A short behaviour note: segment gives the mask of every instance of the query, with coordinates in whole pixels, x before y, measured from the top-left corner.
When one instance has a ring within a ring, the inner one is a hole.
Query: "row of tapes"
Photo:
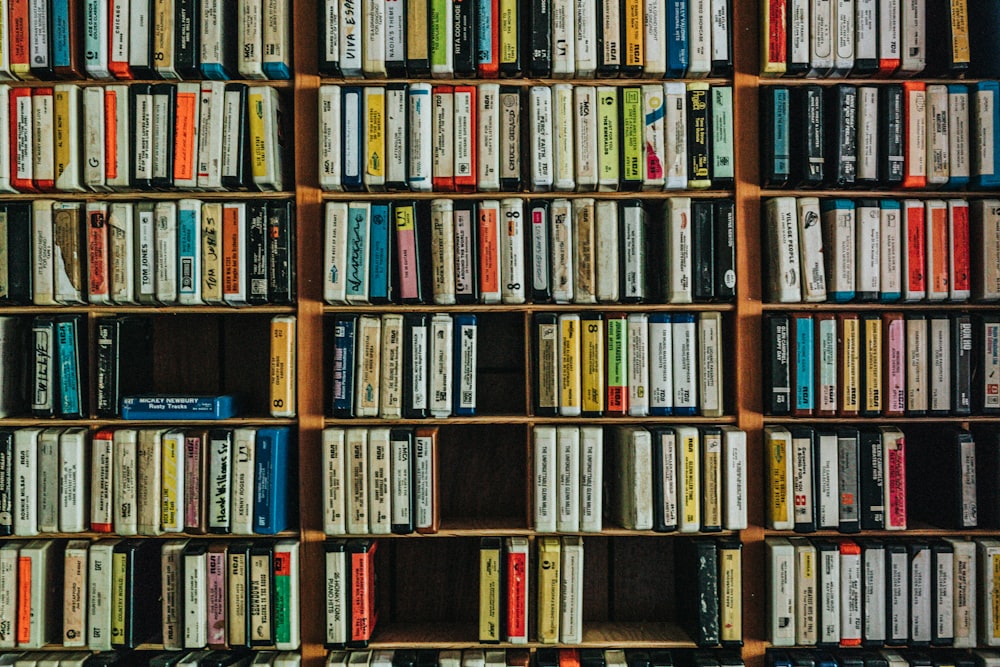
[[[670,82],[634,86],[538,85],[526,89],[489,84],[469,85],[393,84],[386,87],[323,85],[319,95],[319,183],[324,190],[500,191],[589,191],[697,189],[731,187],[734,181],[734,151],[732,86]]]
[[[578,536],[538,537],[534,577],[531,573],[530,543],[526,537],[484,537],[479,542],[479,641],[486,643],[504,642],[522,645],[534,640],[542,644],[581,644],[584,640],[584,538]],[[742,644],[742,544],[737,540],[702,539],[678,542],[675,569],[682,624],[698,646],[738,646]],[[326,644],[334,648],[368,646],[377,617],[373,609],[374,552],[379,544],[369,540],[327,540],[324,544],[326,552],[326,590],[334,593],[326,599]],[[531,627],[538,633],[530,640]]]
[[[440,510],[438,499],[438,429],[434,427],[415,428],[328,428],[323,431],[322,482],[323,530],[326,535],[338,535],[433,533],[438,531]]]
[[[639,313],[621,314],[584,313],[538,314],[535,318],[535,414],[546,416],[691,416],[720,417],[724,413],[726,388],[723,354],[723,326],[721,313],[703,312],[696,314]]]
[[[488,0],[431,2],[416,0],[398,3],[381,0],[359,4],[354,0],[326,0],[320,2],[319,69],[322,75],[353,77],[472,77],[490,78],[519,76],[569,78],[603,76],[694,78],[731,75],[733,63],[731,16],[731,0],[615,0],[583,3],[561,0],[542,6],[529,2]]]
[[[220,542],[184,539],[163,541],[161,553],[161,606],[160,613],[163,647],[168,650],[208,648],[216,650],[240,647],[273,646],[280,650],[296,650],[300,645],[299,542],[294,540],[243,542]],[[242,573],[239,569],[240,558],[246,564]]]
[[[375,562],[379,544],[378,540],[358,539],[346,540],[334,539],[323,542],[325,561],[325,645],[332,647],[366,648],[373,637],[379,615],[376,581],[377,577]]]
[[[765,539],[769,585],[768,637],[774,646],[817,645],[850,647],[894,645],[974,647],[978,645],[996,646],[1000,641],[995,635],[997,570],[994,563],[1000,564],[1000,542],[994,539],[870,540],[812,540],[802,537],[769,537]]]
[[[735,208],[732,200],[704,200],[673,196],[662,206],[636,200],[610,201],[585,198],[524,201],[519,198],[479,201],[436,199],[429,202],[327,202],[324,255],[324,299],[331,304],[351,303],[520,304],[526,301],[587,304],[653,302],[683,303],[733,300],[736,290],[735,255]]]
[[[61,84],[50,87],[12,87],[0,84],[0,125],[11,128],[0,135],[0,192],[97,192],[157,189],[246,190],[283,191],[281,112],[278,91],[271,87],[219,82],[92,86]]]
[[[0,79],[69,79],[87,77],[98,79],[153,79],[204,78],[291,79],[291,3],[287,0],[142,0],[136,2],[99,0],[44,0],[33,2],[13,2],[4,8],[5,18],[2,29],[3,54],[0,58]]]
[[[762,182],[768,187],[900,187],[909,189],[930,188],[996,188],[1000,183],[1000,157],[996,156],[1000,110],[997,106],[1000,84],[996,81],[946,85],[909,81],[900,84],[874,85],[839,84],[835,86],[769,86],[762,88],[761,105]]]
[[[736,651],[698,651],[686,655],[663,650],[645,650],[549,648],[541,648],[530,653],[525,649],[478,649],[431,651],[397,650],[353,651],[330,651],[326,661],[327,667],[567,667],[578,665],[585,667],[690,667],[743,667],[744,663]]]
[[[781,197],[765,200],[764,209],[769,268],[767,300],[780,303],[873,301],[890,302],[1000,301],[1000,200],[931,199],[927,200],[861,199],[818,199],[814,197]]]
[[[732,590],[741,590],[741,544],[737,541],[702,540],[681,545],[675,563],[675,569],[681,589],[690,594],[684,611],[692,613],[683,623],[692,634],[691,638],[698,646],[737,645],[742,644],[742,622],[741,605],[732,598],[722,599],[717,592],[727,586]],[[480,549],[480,600],[479,641],[486,642],[527,643],[530,623],[529,592],[531,579],[527,539],[512,537],[505,540],[498,538],[482,538]],[[540,537],[537,541],[536,578],[536,621],[537,641],[541,643],[580,644],[583,640],[583,605],[584,537]],[[689,551],[696,553],[698,566],[692,566]]]
[[[745,529],[747,524],[746,471],[746,433],[734,427],[617,427],[612,431],[615,459],[610,467],[604,465],[603,429],[599,427],[575,427],[536,426],[533,431],[534,449],[534,527],[537,532],[600,532],[603,527],[604,494],[606,490],[611,505],[609,513],[619,525],[627,529],[687,533]],[[603,481],[606,468],[611,474],[610,484]]]
[[[387,314],[380,315],[338,315],[334,323],[332,412],[335,417],[379,417],[388,419],[463,416],[475,415],[477,407],[477,317],[473,314],[425,314],[421,313]]]
[[[599,427],[539,427],[534,427],[535,497],[534,529],[539,532],[598,532],[602,531],[605,486],[609,487],[617,523],[626,529],[692,532],[743,529],[746,525],[745,432],[731,427],[685,427],[645,429],[621,426],[615,433],[617,457],[613,484],[604,485],[604,431]],[[436,428],[329,428],[324,431],[323,470],[324,532],[329,535],[400,534],[437,532],[439,524]]]
[[[813,533],[817,528],[852,533],[861,530],[905,530],[907,526],[907,456],[914,453],[901,430],[891,426],[860,430],[848,428],[815,431],[811,426],[795,426],[790,429],[780,426],[767,426],[764,433],[767,456],[768,528]]]
[[[764,318],[765,413],[774,415],[864,417],[938,416],[1000,413],[1000,353],[996,344],[1000,336],[1000,315],[841,312],[776,314]]]
[[[92,434],[84,428],[35,428],[0,431],[0,452],[4,452],[0,474],[5,490],[0,496],[0,504],[8,509],[0,521],[0,535],[31,536],[49,533],[113,533],[124,536],[172,533],[275,534],[287,529],[294,514],[292,489],[294,443],[288,427],[252,427],[232,429],[104,429]]]
[[[768,492],[770,496],[769,528],[805,532],[829,529],[851,534],[863,530],[906,530],[908,517],[919,523],[956,530],[997,526],[1000,515],[995,483],[998,476],[999,431],[985,426],[972,432],[956,428],[907,429],[907,434],[892,426],[868,429],[797,426],[789,428],[770,426],[765,432],[769,460]],[[924,491],[934,486],[934,494]]]
[[[986,33],[982,23],[997,21],[996,13],[987,3],[965,0],[862,0],[834,3],[817,0],[766,0],[761,3],[762,76],[840,77],[849,76],[911,76],[923,74],[949,74],[953,76],[992,69],[992,50],[995,44]],[[936,38],[927,39],[935,30],[941,31]]]
[[[154,328],[149,318],[135,316],[100,317],[96,321],[96,415],[103,418],[194,420],[230,418],[241,412],[240,395],[196,396],[149,394],[150,388],[154,386],[152,345]],[[270,417],[295,417],[297,404],[296,345],[297,320],[295,316],[278,315],[271,318],[269,325],[270,353],[268,365],[269,377],[267,397]],[[35,318],[34,336],[38,352],[38,322],[47,323],[46,315]],[[35,416],[50,416],[48,412],[40,409],[33,398],[32,411]],[[44,362],[36,358],[34,387],[38,386],[38,373]]]
[[[301,655],[295,652],[259,651],[255,653],[219,651],[196,651],[161,653],[154,651],[139,653],[130,653],[126,664],[138,667],[166,667],[173,664],[179,667],[248,667],[252,665],[259,667],[300,667]],[[121,667],[123,654],[116,651],[105,651],[94,653],[87,651],[60,651],[56,652],[32,652],[0,653],[0,664],[9,667]]]
[[[41,199],[30,202],[9,202],[0,205],[0,239],[5,240],[7,252],[0,257],[0,298],[6,304],[63,305],[88,304],[109,305],[240,305],[292,304],[296,295],[295,237],[296,225],[294,204],[290,201],[247,201],[205,202],[195,199],[152,202],[75,202]]]
[[[57,540],[7,541],[0,550],[0,612],[5,620],[0,626],[0,644],[5,648],[36,649],[53,644],[94,650],[133,649],[162,636],[165,649],[212,647],[216,649],[261,646],[290,650],[299,648],[299,542],[291,540],[222,543],[181,540],[153,541],[105,539],[92,542],[85,540]]]
[[[92,388],[89,375],[86,315],[41,315],[31,319],[13,316],[0,317],[0,389],[0,417],[18,416],[29,411],[36,417],[85,418],[91,413],[88,401]],[[240,397],[226,394],[219,396],[166,396],[155,393],[153,366],[154,328],[149,318],[122,316],[101,318],[96,321],[96,367],[93,392],[97,417],[133,419],[218,419],[236,416],[240,409]],[[274,316],[269,325],[270,348],[267,397],[270,415],[274,417],[294,417],[296,413],[296,318],[292,316]]]
[[[87,371],[88,349],[86,344],[87,324],[86,315],[64,315],[56,317],[43,317],[32,320],[10,316],[0,317],[0,395],[0,417],[18,416],[30,409],[40,417],[82,418],[87,415],[89,390]]]
[[[568,537],[538,537],[536,557],[534,615],[532,611],[530,552],[528,540],[522,537],[487,537],[481,539],[479,554],[479,642],[528,643],[531,616],[536,615],[536,641],[543,644],[579,644],[583,642],[584,538],[577,536]],[[718,579],[729,577],[738,590],[740,586],[740,543],[705,540],[691,545],[702,561],[697,573],[685,562],[687,554],[679,554],[675,563],[679,582],[688,574],[697,577],[686,611],[698,611],[686,624],[693,631],[692,638],[699,646],[716,646],[722,641],[738,645],[742,641],[739,605],[726,607],[727,622],[736,621],[735,627],[727,627],[728,636],[720,637],[720,602],[718,594]],[[693,604],[695,599],[704,599],[705,609],[699,609]]]
[[[1000,663],[1000,656],[995,651],[977,650],[966,652],[936,651],[928,653],[917,650],[878,650],[859,652],[849,649],[835,653],[801,650],[788,653],[775,650],[767,652],[767,667],[926,667],[950,665],[956,667],[994,667]]]

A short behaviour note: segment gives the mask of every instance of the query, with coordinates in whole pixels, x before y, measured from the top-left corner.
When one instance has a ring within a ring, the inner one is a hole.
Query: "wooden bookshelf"
[[[499,193],[332,193],[319,190],[316,149],[318,89],[324,83],[377,85],[400,80],[349,80],[320,78],[317,73],[317,11],[313,2],[295,0],[295,98],[296,194],[298,229],[298,357],[303,658],[307,665],[319,665],[326,655],[322,576],[324,565],[320,478],[317,464],[324,426],[433,425],[440,427],[442,526],[436,535],[379,536],[380,618],[371,648],[416,648],[457,649],[478,647],[478,538],[485,536],[526,536],[533,541],[531,487],[531,427],[537,424],[734,424],[748,431],[749,503],[751,528],[738,534],[744,543],[743,611],[745,644],[742,653],[749,666],[760,667],[763,660],[763,580],[747,573],[762,572],[763,511],[760,502],[762,413],[759,374],[761,300],[759,280],[759,188],[757,184],[757,3],[733,2],[735,76],[707,79],[708,83],[734,85],[736,180],[735,188],[633,193],[522,193],[529,198],[582,197],[659,200],[680,196],[702,199],[734,198],[737,214],[737,300],[731,303],[676,305],[663,304],[511,305],[331,306],[323,302],[321,286],[323,205],[329,201],[451,198],[475,200],[496,197]],[[719,418],[543,418],[532,415],[531,326],[534,312],[721,311],[725,324],[726,416]],[[336,419],[329,416],[329,336],[333,313],[372,313],[421,312],[475,312],[480,319],[479,416],[423,420]],[[582,534],[585,538],[584,647],[695,649],[675,607],[671,551],[678,534],[625,530],[607,523],[601,533]],[[647,79],[573,80],[569,83],[621,85],[653,83]],[[525,87],[568,80],[502,79],[503,84]],[[483,380],[483,354],[495,342],[504,350],[489,352],[492,363]],[[498,339],[490,327],[498,323],[513,341]],[[482,80],[441,80],[441,84],[478,84]],[[497,381],[504,394],[490,407]],[[667,588],[649,584],[662,578],[671,580]]]
[[[839,425],[861,426],[873,424],[927,426],[949,425],[967,429],[978,424],[998,424],[996,417],[974,416],[834,418],[769,416],[764,414],[762,341],[763,315],[776,312],[935,312],[962,313],[997,312],[997,305],[971,302],[953,303],[770,303],[765,300],[764,265],[767,260],[763,245],[761,205],[765,199],[782,196],[859,199],[884,197],[926,199],[962,197],[970,200],[996,196],[996,192],[978,191],[859,189],[777,189],[761,187],[760,166],[759,93],[762,86],[785,86],[900,83],[900,78],[769,78],[760,76],[760,11],[758,2],[733,2],[735,76],[734,97],[737,155],[736,182],[739,293],[736,324],[737,424],[747,432],[748,462],[749,528],[739,533],[744,546],[743,567],[743,659],[748,667],[763,667],[768,649],[767,576],[764,546],[765,537],[803,535],[789,531],[776,531],[765,528],[766,479],[762,429],[767,425],[816,424],[835,428]],[[994,537],[997,531],[989,529],[960,530],[946,529],[911,520],[906,531],[863,531],[862,536],[875,538]],[[939,83],[974,83],[977,79],[958,79],[921,75],[914,78]],[[833,531],[818,531],[804,536],[830,539],[861,537]]]
[[[329,419],[318,388],[325,382],[315,361],[323,343],[324,317],[337,312],[472,312],[490,317],[523,318],[522,342],[529,341],[532,312],[641,311],[722,311],[730,334],[723,351],[728,385],[727,416],[715,419],[702,418],[578,419],[533,417],[530,408],[530,371],[522,373],[524,410],[484,416],[418,422],[440,425],[445,433],[467,426],[476,433],[488,428],[511,429],[520,435],[501,444],[486,442],[490,462],[498,452],[515,477],[531,469],[530,427],[535,424],[707,423],[735,424],[747,432],[747,460],[749,527],[737,534],[743,543],[743,646],[739,651],[748,667],[763,667],[767,648],[764,537],[781,533],[765,529],[762,431],[765,424],[817,421],[812,419],[764,417],[762,391],[761,327],[764,313],[784,311],[887,310],[883,304],[766,304],[762,286],[761,203],[765,197],[792,195],[827,196],[901,196],[899,190],[773,190],[760,187],[758,91],[763,85],[833,84],[844,79],[767,79],[759,77],[759,2],[732,2],[732,17],[735,71],[732,78],[707,81],[733,85],[736,179],[734,188],[664,193],[523,193],[528,198],[576,197],[665,199],[671,196],[735,199],[737,222],[737,299],[729,304],[558,305],[554,304],[433,306],[333,307],[322,302],[319,275],[323,202],[341,199],[483,199],[483,193],[406,193],[402,194],[324,193],[317,187],[315,145],[317,91],[321,83],[341,82],[316,76],[315,6],[300,0],[296,17],[295,143],[297,150],[296,198],[299,218],[299,420],[302,461],[318,452],[323,426],[376,426],[385,420]],[[432,537],[415,535],[384,539],[397,559],[401,549],[422,559],[411,576],[428,580],[414,586],[395,578],[389,613],[376,629],[374,645],[380,648],[473,648],[482,646],[476,640],[477,609],[469,605],[476,591],[454,591],[454,587],[475,587],[477,579],[470,575],[462,585],[454,582],[459,575],[435,564],[441,554],[421,547]],[[320,480],[302,465],[303,612],[303,658],[314,665],[323,658],[322,589],[307,584],[318,579],[305,573],[322,572],[322,529],[318,503]],[[606,526],[601,534],[587,534],[585,616],[589,619],[608,610],[595,610],[616,586],[602,547],[627,540],[636,570],[648,565],[645,559],[675,536]],[[479,536],[531,536],[531,487],[525,483],[523,501],[514,502],[525,515],[459,517],[443,514],[438,540],[455,566],[476,556],[472,548]],[[583,647],[693,648],[691,641],[676,622],[611,621],[585,622]],[[483,442],[467,442],[462,458],[442,465],[442,493],[464,493],[455,489],[477,473]],[[998,420],[989,417],[879,418],[879,424],[916,424],[947,423],[961,426]],[[995,311],[993,304],[891,304],[891,310]],[[943,535],[996,536],[994,530],[952,531],[919,524],[904,533],[924,538]],[[481,492],[492,502],[506,502],[499,485],[487,483]],[[512,361],[530,369],[531,353],[525,344],[522,360],[516,358],[520,348],[511,349]],[[397,621],[393,616],[417,615],[421,604],[429,622]],[[512,79],[502,83],[523,86],[558,82],[554,80]],[[939,191],[906,191],[905,196],[921,199],[943,196]],[[639,598],[630,605],[637,614],[656,612]],[[857,424],[871,419],[822,419],[823,424]],[[650,83],[646,80],[611,79],[602,82],[617,85]],[[421,592],[420,588],[444,589],[455,596]],[[961,195],[974,199],[992,194],[976,191]],[[480,83],[474,78],[441,83]],[[601,545],[592,559],[591,542]],[[417,424],[415,419],[392,423]],[[816,536],[837,537],[828,531]],[[454,605],[467,608],[456,614]]]
[[[531,428],[539,424],[733,424],[747,432],[748,529],[735,533],[743,543],[743,658],[748,667],[763,667],[767,648],[764,537],[788,533],[764,529],[764,424],[810,423],[859,424],[863,419],[764,417],[762,391],[761,329],[764,313],[791,311],[905,311],[996,312],[996,306],[976,304],[765,304],[762,290],[761,201],[768,196],[884,196],[887,190],[781,190],[760,188],[758,88],[773,85],[834,84],[839,80],[760,79],[758,0],[731,2],[735,74],[703,81],[733,85],[736,178],[734,188],[647,193],[522,193],[525,197],[665,200],[672,196],[735,200],[737,233],[737,297],[733,303],[675,305],[655,304],[406,306],[402,305],[334,307],[322,301],[324,203],[330,201],[452,198],[477,200],[497,195],[478,193],[326,193],[317,186],[318,90],[323,83],[345,83],[317,75],[317,0],[293,0],[294,73],[292,81],[247,82],[274,86],[281,92],[286,118],[286,190],[278,193],[148,192],[44,195],[56,200],[176,200],[189,195],[207,200],[290,199],[296,202],[297,301],[294,306],[214,307],[91,306],[2,308],[2,313],[28,316],[51,312],[84,314],[92,336],[99,316],[124,313],[150,315],[163,335],[155,348],[157,390],[247,389],[253,403],[247,417],[214,422],[222,426],[291,425],[298,431],[298,526],[280,535],[301,539],[301,652],[306,667],[319,667],[325,661],[325,598],[320,463],[323,429],[330,426],[436,425],[440,427],[442,527],[435,535],[380,536],[378,564],[382,597],[373,648],[480,648],[477,638],[478,537],[523,536],[533,540],[531,496]],[[534,416],[532,411],[531,326],[535,312],[721,312],[725,323],[723,362],[727,387],[725,416],[718,418],[554,418]],[[479,416],[429,420],[335,419],[329,415],[331,321],[338,312],[474,312],[481,318],[480,353],[489,358],[480,379]],[[600,533],[570,533],[586,537],[583,647],[694,649],[677,608],[672,557],[678,535],[626,530],[608,524]],[[275,314],[297,315],[298,415],[292,419],[269,418],[266,404],[267,322]],[[124,422],[113,419],[31,419],[3,419],[3,426],[117,426]],[[1000,418],[975,417],[879,418],[881,424],[1000,424]],[[904,534],[925,537],[944,535],[998,536],[999,530],[951,531],[918,524]],[[649,79],[572,80],[571,84],[650,84]],[[521,78],[502,81],[522,88],[568,80]],[[906,191],[906,197],[927,198],[942,196],[938,191]],[[3,199],[32,200],[43,196],[18,193]],[[401,79],[355,81],[360,85],[380,85]],[[479,79],[454,79],[447,84],[477,84]],[[17,86],[43,86],[50,82],[18,82]],[[126,422],[137,427],[163,422]],[[968,192],[970,199],[988,195],[982,192]]]

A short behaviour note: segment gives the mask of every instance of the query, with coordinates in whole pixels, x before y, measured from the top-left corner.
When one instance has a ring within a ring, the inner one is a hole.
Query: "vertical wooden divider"
[[[325,419],[323,363],[324,339],[324,307],[322,291],[323,197],[317,182],[317,98],[320,81],[317,70],[318,13],[316,0],[293,0],[294,40],[293,128],[297,233],[298,409],[300,539],[302,543],[301,582],[302,659],[306,667],[317,667],[325,661],[325,614],[324,560],[319,463]],[[754,0],[733,0],[732,12],[734,70],[734,131],[736,167],[737,263],[738,296],[733,317],[732,340],[724,350],[735,357],[726,363],[737,425],[748,433],[748,458],[747,463],[749,528],[739,534],[744,544],[743,579],[743,657],[748,667],[763,667],[765,644],[763,562],[763,507],[761,484],[763,477],[761,375],[760,202],[757,129],[758,3]],[[533,310],[529,305],[523,311],[525,388],[522,450],[527,459],[525,524],[532,551],[535,545],[532,527],[532,380]],[[605,588],[612,592],[615,578],[609,570]],[[528,86],[531,80],[511,80],[512,85]],[[377,200],[378,194],[365,194],[368,199]],[[684,196],[700,196],[685,191]]]
[[[298,352],[297,356],[300,534],[302,554],[300,571],[302,654],[304,666],[313,667],[324,663],[325,611],[325,562],[322,544],[324,538],[320,507],[321,477],[318,473],[324,423],[323,322],[322,266],[323,224],[322,196],[318,187],[317,118],[318,90],[320,82],[317,72],[318,11],[315,0],[293,0],[294,78],[294,142],[297,237],[297,288]]]
[[[737,178],[735,196],[737,228],[737,296],[734,331],[736,358],[734,368],[737,425],[747,433],[747,480],[748,528],[739,535],[744,545],[743,564],[743,658],[747,667],[763,667],[765,660],[765,622],[764,531],[763,480],[761,363],[762,289],[761,283],[759,154],[758,113],[759,30],[758,2],[736,0],[733,4],[732,24],[734,33],[734,136]]]

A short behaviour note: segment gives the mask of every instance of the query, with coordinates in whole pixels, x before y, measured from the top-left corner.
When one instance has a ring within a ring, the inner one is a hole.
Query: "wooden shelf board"
[[[18,87],[52,87],[56,85],[70,83],[81,87],[114,85],[125,85],[129,86],[141,84],[186,83],[200,83],[208,80],[201,77],[194,79],[177,79],[173,80],[157,79],[100,80],[94,79],[50,80],[12,80],[8,84]],[[280,89],[290,89],[294,87],[294,79],[227,79],[224,83],[239,83],[251,86],[268,86]]]
[[[233,648],[227,649],[227,652],[247,652],[252,655],[260,652],[267,651],[274,652],[278,650],[275,646],[255,646],[250,649],[242,648],[237,649]],[[143,643],[133,650],[140,651],[166,651],[162,643]],[[183,651],[209,650],[206,648],[204,649],[183,649]],[[292,652],[301,652],[303,649],[301,645],[300,648]],[[169,649],[173,653],[179,653],[177,650]],[[44,650],[51,650],[47,648]],[[120,651],[123,649],[116,649]]]
[[[800,78],[766,77],[762,75],[759,81],[760,85],[769,86],[778,86],[782,85],[795,86],[815,85],[830,86],[845,83],[857,85],[900,84],[907,80],[915,80],[924,81],[929,84],[969,84],[990,79],[943,77],[938,77],[921,74],[908,79],[884,77],[842,78]]]
[[[848,199],[854,200],[862,198],[887,199],[927,199],[996,198],[998,194],[994,191],[933,190],[875,189],[849,188],[839,189],[813,189],[791,188],[787,189],[763,188],[760,191],[760,198],[767,198],[788,196]]]
[[[735,306],[731,303],[708,303],[674,304],[649,303],[637,304],[574,304],[527,303],[523,304],[472,304],[450,305],[422,304],[392,304],[384,306],[360,305],[324,305],[324,312],[329,314],[346,313],[384,313],[396,310],[408,312],[498,313],[571,312],[575,313],[596,312],[734,312]]]
[[[452,200],[478,200],[513,198],[539,200],[592,198],[606,200],[617,200],[640,199],[644,201],[677,197],[687,197],[695,199],[718,199],[731,198],[735,195],[733,189],[707,189],[703,190],[680,190],[593,192],[556,192],[552,191],[536,192],[532,191],[488,192],[484,191],[470,192],[425,192],[403,191],[381,192],[322,192],[323,201],[365,201],[375,199],[380,201],[445,199]]]
[[[880,425],[884,424],[903,425],[909,424],[916,425],[930,425],[938,423],[956,424],[966,422],[994,423],[1000,421],[1000,416],[977,415],[973,416],[968,416],[874,417],[815,417],[764,416],[764,425],[804,424],[829,425],[843,424],[848,425],[871,424],[873,421]]]
[[[0,428],[9,427],[29,427],[33,426],[45,428],[54,427],[92,427],[143,428],[153,426],[165,428],[174,427],[205,426],[215,428],[230,427],[295,425],[298,420],[291,418],[249,417],[214,420],[132,420],[99,418],[71,419],[18,417],[0,419]]]
[[[60,191],[41,193],[4,193],[1,198],[5,201],[30,201],[46,199],[61,201],[79,201],[83,202],[96,201],[173,201],[190,198],[206,201],[286,200],[295,197],[295,191],[262,192],[248,191],[210,191],[180,190],[162,191],[133,190],[117,192],[68,192]]]
[[[322,85],[333,84],[345,86],[383,86],[394,83],[410,84],[415,82],[430,83],[434,85],[479,85],[489,83],[498,83],[507,86],[527,88],[533,86],[549,86],[561,83],[568,83],[575,86],[609,86],[620,87],[678,82],[687,83],[694,81],[693,79],[654,79],[632,78],[534,78],[521,77],[497,79],[463,78],[430,79],[424,78],[389,78],[375,79],[353,78],[319,77]],[[700,78],[698,82],[713,85],[732,85],[732,80],[724,77]]]
[[[560,647],[583,648],[697,648],[686,633],[676,624],[665,622],[626,623],[622,622],[584,623],[582,643],[573,645],[553,644],[543,644],[533,641],[526,644],[481,644],[477,639],[477,626],[470,624],[433,623],[423,624],[405,623],[378,625],[369,648],[376,649],[404,648],[415,649],[425,648],[448,649],[485,648],[539,648]]]
[[[735,424],[737,419],[736,415],[727,415],[720,417],[687,416],[608,417],[529,417],[525,418],[525,422],[535,424],[571,424],[583,422],[590,424],[613,425],[652,424],[709,425],[716,425]]]
[[[83,654],[99,653],[96,651],[86,646],[80,647],[69,647],[58,644],[47,644],[39,648],[27,649],[22,647],[6,649],[4,652],[30,652],[39,658],[43,652],[73,653],[76,652]],[[163,644],[140,644],[135,650],[163,650]],[[119,651],[126,650],[121,648],[116,648],[111,650]]]
[[[834,303],[830,302],[816,303],[766,303],[761,306],[765,312],[813,311],[841,311],[848,312],[869,311],[882,312],[905,311],[916,312],[959,311],[1000,311],[1000,303],[985,303],[941,301],[943,302],[893,303]]]
[[[86,540],[109,539],[146,539],[159,540],[182,539],[225,541],[250,540],[298,539],[300,536],[297,530],[288,530],[275,534],[224,534],[166,533],[151,535],[144,534],[134,535],[120,535],[113,532],[109,533],[90,531],[72,533],[58,532],[53,533],[45,532],[30,536],[10,535],[10,539],[73,539]]]
[[[776,647],[769,641],[761,640],[756,642],[760,645],[761,653],[765,651],[780,651],[784,652],[800,650],[810,652],[824,651],[847,652],[887,651],[900,652],[905,656],[913,653],[928,654],[932,657],[947,653],[951,655],[958,653],[964,654],[969,650],[975,651],[984,650],[996,650],[988,647],[978,645],[969,649],[958,649],[951,646],[938,646],[925,644],[911,645],[904,644],[894,645],[864,645],[842,646],[838,645],[830,648],[823,648],[813,645],[800,645]],[[744,656],[747,651],[744,647]]]
[[[58,644],[48,644],[40,648],[33,649],[17,648],[8,650],[12,652],[32,652],[36,657],[41,657],[43,652],[72,653],[77,652],[84,654],[98,653],[99,651],[93,650],[86,646],[80,647],[69,647]],[[150,642],[140,644],[130,651],[165,651],[164,647],[162,643],[155,643]],[[116,647],[111,650],[118,652],[129,650],[121,647]]]
[[[653,648],[657,647],[674,648],[695,648],[696,646],[685,631],[675,624],[666,622],[604,622],[606,623],[584,624],[583,641],[584,646],[600,648],[607,646],[626,648]]]
[[[111,316],[121,314],[167,315],[188,314],[254,315],[275,314],[293,314],[297,311],[294,306],[267,305],[263,306],[161,306],[115,305],[39,306],[22,306],[0,307],[0,313],[7,315],[72,314],[93,314],[99,316]]]
[[[431,534],[421,534],[415,533],[404,537],[414,536],[421,537],[467,537],[506,536],[530,536],[533,531],[525,525],[524,517],[499,517],[493,518],[475,517],[473,518],[465,518],[443,519],[437,533]]]
[[[415,419],[348,418],[335,418],[327,417],[325,421],[326,427],[340,427],[344,428],[378,426],[397,426],[401,425],[418,427],[423,426],[467,425],[474,424],[492,425],[507,424],[520,424],[527,423],[525,417],[520,415],[484,415],[480,416],[468,416],[441,418]]]
[[[736,416],[710,417],[680,417],[676,416],[664,417],[551,417],[516,415],[482,415],[482,416],[417,419],[344,418],[326,417],[325,422],[326,426],[348,428],[374,426],[415,426],[500,425],[577,424],[581,423],[607,425],[658,424],[669,424],[720,425],[736,423]]]

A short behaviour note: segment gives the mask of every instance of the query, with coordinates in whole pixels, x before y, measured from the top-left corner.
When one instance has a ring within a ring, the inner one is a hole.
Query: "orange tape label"
[[[195,160],[195,121],[198,93],[176,93],[176,132],[174,162],[174,179],[192,180],[195,176],[194,170]]]
[[[112,91],[105,91],[105,175],[106,179],[114,179],[118,177],[117,166],[118,162],[117,157],[117,94]]]
[[[31,627],[31,559],[27,557],[18,557],[18,602],[17,635],[18,643],[28,643],[31,639],[30,633]]]

